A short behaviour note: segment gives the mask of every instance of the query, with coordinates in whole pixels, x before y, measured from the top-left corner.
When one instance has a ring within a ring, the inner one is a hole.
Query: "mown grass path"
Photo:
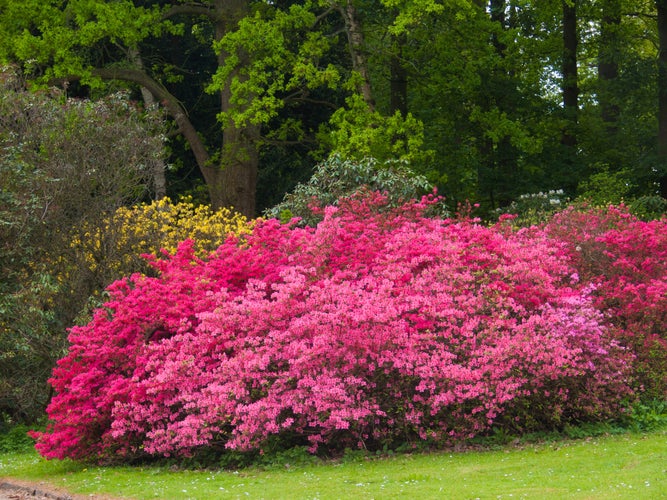
[[[165,467],[92,467],[66,461],[47,462],[33,454],[0,456],[0,477],[45,483],[78,494],[98,496],[104,494],[118,497],[140,499],[195,499],[238,498],[293,499],[391,499],[395,498],[428,499],[432,498],[465,499],[553,498],[598,499],[667,499],[667,430],[641,434],[624,434],[481,451],[402,455],[374,460],[355,454],[341,461],[307,465],[280,463],[266,469],[246,469],[241,471],[183,470],[175,471]]]

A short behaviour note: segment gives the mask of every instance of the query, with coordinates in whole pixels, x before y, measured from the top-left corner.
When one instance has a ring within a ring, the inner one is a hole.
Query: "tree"
[[[659,102],[660,72],[659,56],[660,38],[656,2],[632,2],[621,0],[606,0],[601,2],[579,2],[580,33],[580,97],[578,149],[585,174],[580,180],[578,193],[601,203],[627,201],[644,196],[655,196],[660,175],[659,123],[660,119]]]
[[[658,32],[654,0],[556,0],[540,2],[521,0],[313,0],[309,1],[171,0],[142,0],[107,2],[101,0],[1,2],[0,23],[6,35],[0,44],[3,59],[19,61],[36,81],[81,81],[97,96],[122,82],[147,89],[173,116],[208,187],[214,205],[234,205],[248,215],[254,215],[257,180],[277,179],[266,188],[287,190],[310,174],[302,166],[326,158],[332,150],[357,159],[369,155],[407,159],[453,200],[476,199],[489,208],[505,206],[522,193],[563,188],[574,197],[590,175],[603,174],[606,167],[622,183],[639,177],[627,195],[647,192],[656,181],[657,142],[649,126],[656,118],[657,64]],[[261,195],[263,208],[282,194]],[[281,171],[284,166],[299,167],[299,175]]]
[[[344,22],[350,55],[352,62],[352,68],[359,74],[360,78],[358,85],[359,92],[371,111],[375,108],[375,101],[371,86],[369,70],[367,59],[365,52],[366,48],[365,46],[363,28],[354,0],[346,0],[343,2],[329,2],[340,14]]]
[[[619,31],[622,20],[621,0],[604,0],[601,7],[600,36],[598,59],[598,75],[600,82],[600,89],[598,93],[600,102],[600,111],[602,119],[606,126],[606,131],[612,143],[618,131],[618,121],[620,110],[613,88],[618,78],[619,72],[619,56],[621,39],[619,35]]]
[[[549,68],[555,59],[545,47],[551,48],[553,31],[546,34],[535,26],[553,26],[553,6],[545,13],[542,7],[536,13],[528,4],[522,9],[516,9],[515,1],[446,2],[440,11],[412,27],[409,44],[404,49],[404,58],[409,61],[413,78],[410,83],[411,109],[416,117],[425,124],[426,146],[436,150],[434,163],[428,175],[454,204],[468,199],[480,201],[485,212],[507,204],[516,196],[533,190],[540,185],[551,188],[544,164],[551,155],[556,130],[554,117],[557,106],[544,91],[544,74],[555,74],[560,70]]]
[[[41,82],[79,82],[101,90],[104,82],[119,81],[143,88],[167,109],[187,143],[206,183],[213,206],[231,206],[252,217],[256,210],[255,198],[260,156],[263,147],[312,140],[320,127],[340,104],[339,96],[361,97],[368,107],[365,111],[352,104],[348,106],[348,120],[361,123],[353,116],[375,112],[364,50],[363,26],[355,2],[273,2],[234,0],[213,0],[198,2],[156,0],[113,2],[90,0],[64,3],[33,1],[18,4],[5,0],[0,23],[11,42],[1,44],[3,58],[20,62],[33,78]],[[199,97],[206,92],[217,96],[218,134],[212,135],[205,130],[206,124],[192,114],[177,78],[199,87]],[[203,74],[183,74],[165,57],[175,39],[197,44],[213,61],[210,67],[195,69]],[[319,123],[307,123],[296,116],[285,116],[283,111],[304,103],[322,106],[329,111],[321,116]],[[349,56],[341,58],[342,38],[335,33],[342,27]],[[327,149],[337,141],[328,141],[322,154],[328,154]],[[323,88],[326,95],[316,95]]]
[[[566,123],[561,140],[564,145],[573,149],[577,143],[576,128],[578,120],[579,106],[578,61],[577,52],[579,41],[577,29],[577,0],[562,0],[563,15],[562,20],[563,51],[562,68],[562,82],[563,104],[565,112]]]

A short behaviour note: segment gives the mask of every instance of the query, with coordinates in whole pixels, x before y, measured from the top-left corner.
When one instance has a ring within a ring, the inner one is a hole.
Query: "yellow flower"
[[[194,239],[196,255],[204,258],[221,245],[229,234],[240,235],[250,233],[253,227],[245,217],[228,209],[213,210],[208,206],[195,206],[191,199],[185,198],[177,203],[165,198],[152,203],[120,208],[95,226],[87,222],[72,231],[70,245],[80,261],[63,266],[63,280],[72,273],[79,272],[84,267],[104,281],[108,281],[145,269],[145,263],[140,254],[161,255],[162,248],[173,254],[184,239]]]

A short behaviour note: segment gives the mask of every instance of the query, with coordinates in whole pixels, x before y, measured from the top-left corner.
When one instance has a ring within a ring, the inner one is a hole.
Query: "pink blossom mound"
[[[611,207],[604,209],[577,210],[570,208],[556,215],[547,227],[547,232],[553,237],[566,243],[566,248],[582,280],[595,284],[593,299],[596,306],[616,328],[618,340],[631,349],[636,356],[632,366],[638,387],[647,399],[667,400],[667,218],[646,222],[639,220],[630,214],[625,207]]]
[[[502,224],[489,228],[470,220],[442,220],[423,217],[429,198],[392,210],[382,209],[385,199],[378,194],[343,201],[339,208],[327,208],[324,220],[315,229],[290,227],[273,220],[261,222],[241,241],[230,238],[207,260],[196,259],[190,242],[183,243],[175,255],[153,262],[160,273],[158,279],[135,275],[110,286],[111,298],[87,325],[71,329],[71,352],[59,362],[51,381],[57,393],[48,409],[52,425],[38,436],[37,449],[48,458],[102,459],[117,456],[188,456],[202,449],[261,450],[270,440],[281,439],[290,444],[310,444],[311,450],[395,446],[420,440],[436,444],[449,444],[489,431],[493,425],[513,430],[548,429],[572,422],[603,419],[617,413],[632,392],[628,383],[629,352],[617,343],[594,303],[592,292],[577,276],[567,248],[536,227],[515,232]]]

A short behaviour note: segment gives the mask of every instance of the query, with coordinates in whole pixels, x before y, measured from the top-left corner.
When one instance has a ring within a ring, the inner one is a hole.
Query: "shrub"
[[[581,286],[563,248],[537,228],[512,232],[504,223],[488,229],[473,220],[443,220],[423,217],[433,198],[387,210],[387,197],[376,194],[342,200],[339,207],[328,207],[318,228],[294,228],[272,220],[259,222],[250,235],[230,238],[210,258],[197,258],[192,241],[184,242],[172,257],[152,260],[159,277],[135,275],[110,286],[110,298],[89,324],[71,329],[69,354],[59,362],[51,380],[57,393],[47,410],[52,422],[47,432],[34,434],[44,456],[109,459],[118,456],[187,456],[201,449],[259,450],[278,439],[286,446],[307,444],[311,449],[392,448],[418,440],[434,444],[451,443],[487,432],[494,424],[521,430],[545,429],[618,415],[631,393],[628,384],[628,355],[612,339],[585,286]]]
[[[297,185],[293,192],[285,195],[283,202],[266,211],[266,216],[281,219],[284,223],[295,217],[300,218],[303,225],[315,226],[323,219],[324,207],[336,204],[340,198],[350,197],[361,190],[367,190],[385,192],[390,200],[389,206],[396,206],[423,195],[430,191],[432,187],[426,178],[411,171],[405,162],[397,161],[380,162],[371,158],[356,160],[345,160],[339,155],[335,154],[317,166],[315,172],[307,183]]]
[[[596,306],[616,328],[618,339],[635,353],[634,371],[637,377],[637,388],[649,399],[667,399],[667,218],[645,222],[631,215],[624,206],[582,210],[572,207],[556,215],[546,228],[550,235],[567,244],[567,249],[581,279],[595,285],[593,297]]]
[[[203,257],[214,251],[230,233],[239,234],[250,232],[250,225],[245,217],[226,208],[214,210],[209,205],[195,205],[188,197],[176,203],[167,198],[156,201],[117,209],[112,215],[93,223],[85,222],[73,230],[70,245],[74,267],[80,276],[85,268],[90,281],[89,292],[99,292],[115,280],[137,272],[150,273],[150,268],[142,254],[174,253],[181,242],[187,239],[195,241],[195,252],[197,256]]]
[[[58,90],[36,93],[25,92],[18,75],[3,71],[0,81],[0,421],[32,422],[41,417],[52,391],[46,382],[56,360],[64,355],[67,346],[65,330],[73,321],[89,321],[86,305],[100,303],[101,293],[108,284],[121,277],[137,272],[153,272],[141,257],[142,253],[158,253],[162,247],[174,252],[179,242],[187,238],[197,238],[197,252],[203,255],[215,249],[229,232],[247,232],[245,219],[226,210],[214,211],[205,206],[195,207],[188,199],[175,204],[167,200],[126,208],[150,194],[155,164],[164,158],[163,116],[155,109],[143,110],[136,106],[122,92],[97,101],[68,99]]]
[[[629,205],[631,213],[640,219],[646,221],[654,219],[658,219],[667,216],[667,199],[654,195],[650,196],[642,196],[633,200]]]
[[[31,451],[34,445],[34,441],[28,436],[29,428],[24,425],[14,425],[6,429],[1,427],[0,428],[0,453],[2,454],[26,452]]]
[[[41,417],[52,393],[47,381],[56,360],[65,355],[67,346],[63,326],[58,316],[57,299],[65,293],[51,276],[36,273],[10,294],[0,294],[0,428],[3,422],[12,424],[32,422]]]
[[[143,199],[150,190],[153,163],[163,156],[162,116],[154,110],[140,110],[123,94],[116,94],[97,101],[69,99],[56,89],[35,93],[26,92],[18,75],[9,69],[0,68],[0,420],[31,422],[41,415],[50,392],[45,379],[66,345],[65,328],[77,314],[89,291],[78,289],[80,271],[86,274],[85,269],[77,269],[69,246],[72,230],[83,224],[91,225],[121,206]],[[62,282],[62,276],[76,277],[76,282]]]
[[[398,111],[390,116],[385,116],[376,110],[372,110],[360,95],[354,95],[346,98],[346,105],[335,111],[330,120],[330,127],[323,127],[317,136],[321,151],[334,151],[345,157],[360,160],[371,157],[381,160],[398,159],[409,163],[414,166],[424,166],[433,162],[434,151],[425,149],[424,140],[424,124],[410,113],[404,116]]]
[[[533,225],[537,225],[546,223],[557,212],[565,208],[568,200],[562,189],[543,192],[522,194],[508,206],[495,211],[498,216],[505,214],[509,214],[517,216],[513,220],[513,224],[519,227],[527,227]]]

